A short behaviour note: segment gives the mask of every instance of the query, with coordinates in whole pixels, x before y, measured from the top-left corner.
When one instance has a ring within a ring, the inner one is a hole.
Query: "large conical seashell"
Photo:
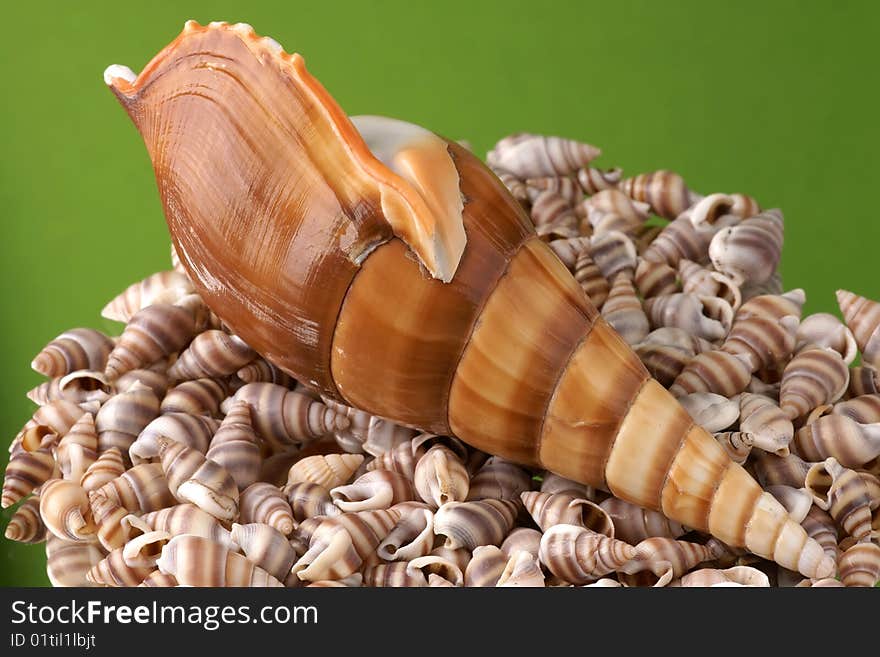
[[[173,380],[187,380],[226,376],[234,373],[256,357],[256,353],[240,338],[220,330],[209,330],[198,334],[181,354],[168,371],[169,377]]]
[[[436,508],[442,506],[451,501],[463,501],[467,499],[469,487],[469,475],[462,461],[454,452],[444,445],[435,445],[430,448],[419,460],[415,467],[414,478],[415,487],[422,500]]]
[[[185,503],[171,506],[145,514],[141,518],[151,529],[166,532],[174,536],[185,534],[197,535],[233,549],[236,543],[232,540],[229,530],[223,527],[216,518],[191,503]]]
[[[95,423],[98,436],[98,452],[103,453],[115,446],[127,461],[129,454],[129,450],[137,437],[150,422],[159,415],[160,402],[151,389],[136,381],[131,387],[107,401],[99,410],[95,419]]]
[[[539,559],[534,555],[521,551],[510,557],[497,582],[497,587],[545,587],[545,578],[540,565]]]
[[[615,530],[613,522],[606,512],[593,502],[564,493],[551,494],[533,491],[528,491],[521,494],[523,505],[538,526],[544,531],[555,525],[562,524],[567,524],[585,527],[590,530],[614,538]]]
[[[490,457],[473,476],[470,481],[466,501],[472,501],[484,499],[519,499],[521,493],[530,489],[531,485],[531,476],[522,468],[517,465],[499,457]]]
[[[269,443],[275,449],[279,450],[288,445],[296,445],[315,440],[329,433],[346,429],[349,425],[348,418],[319,401],[300,393],[291,391],[277,384],[265,383],[250,383],[239,389],[232,399],[236,401],[244,401],[250,406],[252,423],[258,435]]]
[[[190,502],[221,520],[230,521],[238,518],[239,508],[239,491],[234,479],[224,468],[191,448],[164,437],[159,437],[157,441],[159,448],[159,457],[171,492],[181,502]]]
[[[232,476],[241,491],[259,479],[262,459],[259,444],[251,422],[250,408],[245,402],[239,401],[232,406],[211,441],[205,456],[225,469]]]
[[[221,422],[210,417],[179,412],[170,412],[162,415],[151,421],[140,433],[129,449],[130,458],[135,465],[158,458],[158,438],[163,436],[190,447],[202,453],[206,453],[213,437]]]
[[[195,320],[191,312],[184,308],[166,303],[157,303],[139,310],[130,320],[108,358],[105,373],[111,380],[131,370],[148,365],[180,349],[192,339],[196,331]]]
[[[186,295],[195,291],[190,281],[186,275],[175,270],[156,272],[141,281],[131,285],[104,306],[101,312],[102,317],[121,322],[127,322],[141,309],[155,303],[173,303]]]
[[[844,586],[851,587],[875,587],[880,579],[880,546],[873,542],[862,541],[855,544],[848,548],[841,556],[838,564],[840,579]]]
[[[602,315],[617,332],[631,345],[637,343],[647,336],[650,330],[648,319],[637,296],[632,283],[624,274],[618,274],[602,308]]]
[[[849,535],[858,540],[866,539],[871,535],[872,529],[871,499],[868,487],[863,479],[853,469],[845,468],[833,457],[829,457],[823,462],[814,464],[808,472],[805,485],[818,507],[829,512],[840,527]]]
[[[364,474],[351,484],[337,487],[330,490],[331,500],[344,512],[364,511],[375,509],[386,509],[398,503],[415,499],[415,490],[411,481],[398,473],[388,470],[374,470]]]
[[[282,583],[242,555],[232,552],[226,547],[203,537],[191,535],[180,535],[172,538],[163,548],[156,566],[164,573],[173,575],[181,585],[207,587],[283,587]]]
[[[329,490],[342,485],[350,481],[352,476],[364,461],[363,455],[355,454],[319,454],[304,458],[297,462],[290,468],[287,479],[287,484],[293,484],[301,482],[310,482]]]
[[[874,301],[845,290],[838,290],[836,294],[838,304],[847,326],[852,332],[862,356],[862,363],[880,369],[880,333],[877,329],[880,325],[880,304]]]
[[[106,484],[116,479],[125,473],[125,464],[121,453],[117,447],[111,447],[97,458],[86,470],[79,480],[79,484],[88,492],[97,490],[101,488]]]
[[[780,260],[783,238],[783,220],[781,210],[768,210],[737,225],[721,229],[712,239],[708,250],[710,259],[716,270],[728,275],[737,282],[758,284],[763,283],[775,272]]]
[[[655,172],[642,174],[621,181],[617,187],[634,200],[649,203],[654,214],[670,219],[675,218],[691,205],[691,193],[681,176],[671,171],[661,170]]]
[[[438,536],[446,536],[446,546],[455,549],[462,547],[472,551],[479,545],[500,545],[512,528],[517,514],[518,503],[508,500],[496,500],[489,499],[475,502],[446,502],[435,512],[434,523],[434,533]]]
[[[77,328],[64,332],[48,343],[32,361],[31,366],[34,370],[48,377],[59,377],[77,370],[103,370],[114,345],[113,341],[107,336],[99,331],[87,328]]]
[[[622,541],[599,534],[578,526],[562,524],[550,527],[542,536],[539,555],[540,560],[554,575],[574,584],[585,584],[620,568],[634,556],[635,552],[633,547]]]
[[[743,393],[740,398],[740,430],[751,435],[752,444],[761,449],[783,456],[788,453],[788,446],[794,436],[794,428],[790,420],[773,400],[763,396],[750,393]]]
[[[157,463],[136,465],[96,490],[103,495],[133,513],[147,513],[175,505],[175,500],[170,490],[161,465]],[[100,458],[93,466],[100,462]]]
[[[433,521],[434,515],[429,508],[413,508],[402,515],[401,519],[380,543],[376,553],[381,559],[388,561],[409,561],[415,558],[427,555],[432,550],[434,543]]]
[[[686,533],[687,529],[678,523],[670,520],[659,512],[637,506],[614,497],[602,501],[599,505],[613,523],[614,532],[613,536],[627,543],[636,544],[648,538],[655,537],[676,538]]]
[[[67,541],[95,542],[97,538],[96,534],[97,530],[86,492],[77,483],[59,479],[53,479],[42,485],[40,492],[40,515],[48,530],[57,537]]]
[[[849,369],[839,353],[832,349],[815,347],[802,350],[789,362],[784,371],[780,391],[780,408],[792,419],[802,417],[820,405],[833,403],[842,397],[848,386],[849,380]]]
[[[547,137],[534,135],[513,144],[497,146],[488,160],[491,165],[507,170],[522,180],[544,176],[561,176],[571,174],[584,167],[601,154],[600,150],[592,145],[558,137]]]
[[[279,531],[264,523],[237,524],[233,522],[231,530],[231,538],[239,546],[246,557],[252,562],[280,581],[284,581],[297,559],[297,555],[285,537]]]
[[[87,587],[93,584],[85,578],[87,573],[105,557],[96,543],[87,543],[64,540],[50,533],[46,543],[46,571],[51,584],[56,587]]]
[[[34,495],[23,502],[11,517],[4,534],[8,540],[32,544],[44,542],[47,537],[47,530],[40,515],[39,509],[40,501],[38,496]]]

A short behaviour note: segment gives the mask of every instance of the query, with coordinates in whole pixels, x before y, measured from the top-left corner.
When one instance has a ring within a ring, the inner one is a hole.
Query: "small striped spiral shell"
[[[64,436],[84,413],[84,409],[77,404],[64,400],[56,400],[40,407],[35,411],[29,423],[25,425],[26,430],[36,425],[48,427],[58,437]],[[39,436],[41,441],[43,436]]]
[[[250,407],[242,400],[232,406],[211,440],[205,456],[222,467],[231,475],[240,491],[258,480],[262,461],[259,443],[251,422]]]
[[[767,486],[765,490],[775,497],[783,506],[795,522],[799,524],[804,520],[813,503],[813,495],[805,488],[796,488],[784,485]]]
[[[137,587],[149,587],[170,588],[177,587],[179,584],[174,576],[155,570],[148,575]]]
[[[577,257],[573,270],[574,277],[587,296],[597,308],[601,308],[607,299],[610,289],[610,285],[601,270],[591,257],[589,249],[584,249]]]
[[[555,525],[564,524],[580,526],[613,538],[615,534],[615,527],[611,518],[605,510],[591,501],[565,493],[558,493],[552,494],[533,491],[526,491],[521,494],[521,499],[526,510],[543,532]]]
[[[214,417],[219,416],[221,402],[226,399],[229,392],[228,386],[223,380],[204,378],[183,382],[169,389],[161,403],[160,408],[162,414],[173,413],[187,413],[191,415],[206,415]]]
[[[192,448],[202,453],[206,452],[211,442],[212,437],[220,425],[218,420],[205,416],[179,412],[171,412],[162,415],[151,421],[140,433],[129,449],[129,455],[134,465],[158,458],[158,438],[163,436]]]
[[[93,542],[97,540],[96,534],[97,530],[87,494],[78,483],[59,479],[53,479],[42,485],[40,492],[40,515],[47,529],[57,537],[67,541]]]
[[[375,470],[363,474],[351,484],[336,487],[330,490],[331,500],[344,512],[351,512],[378,509],[386,509],[398,503],[415,499],[415,490],[411,481],[402,475],[391,470]]]
[[[408,563],[407,570],[414,576],[417,572],[421,572],[429,587],[462,587],[465,583],[462,568],[455,562],[438,555],[431,555],[415,558]]]
[[[342,512],[333,502],[328,491],[321,486],[307,482],[301,482],[285,486],[283,492],[289,504],[293,517],[297,522],[301,522],[308,518],[323,516],[331,516],[338,515]],[[262,484],[253,484],[251,488]]]
[[[871,497],[866,483],[853,469],[845,468],[832,456],[822,462],[813,464],[807,474],[805,486],[818,507],[829,512],[837,524],[849,535],[858,540],[868,538],[872,531]]]
[[[114,345],[113,340],[98,330],[86,328],[75,328],[62,333],[47,344],[33,359],[31,366],[35,371],[48,377],[60,377],[77,370],[103,370]]]
[[[161,465],[157,463],[136,465],[96,490],[111,500],[116,502],[132,513],[147,513],[175,505],[175,499],[170,490]]]
[[[720,340],[727,335],[733,315],[732,307],[724,301],[716,297],[700,297],[685,293],[674,294],[650,298],[645,301],[645,309],[653,328],[664,327],[677,327],[710,341]],[[709,315],[715,315],[718,310],[717,318]]]
[[[880,394],[873,393],[852,397],[846,401],[835,403],[831,410],[831,413],[846,416],[861,424],[868,424],[880,422]]]
[[[140,310],[155,303],[173,303],[186,295],[191,294],[195,291],[189,278],[184,274],[175,270],[169,270],[155,273],[129,286],[105,305],[101,312],[101,316],[111,320],[122,322],[128,322]]]
[[[840,579],[844,586],[851,587],[874,587],[880,579],[880,546],[873,542],[864,541],[856,543],[847,549],[841,556],[838,565]]]
[[[551,493],[567,493],[585,499],[592,501],[598,501],[596,489],[589,486],[563,477],[554,473],[547,471],[543,471],[540,476],[540,492]]]
[[[219,330],[207,330],[195,336],[168,371],[169,377],[173,380],[189,380],[203,378],[221,377],[233,374],[258,356],[253,349],[238,337]]]
[[[554,575],[574,584],[585,584],[620,568],[634,556],[635,551],[632,546],[620,540],[608,537],[574,525],[561,524],[550,527],[541,538],[539,553],[540,562]]]
[[[597,193],[585,201],[581,206],[593,230],[593,235],[600,235],[612,231],[620,231],[626,233],[635,233],[649,217],[649,208],[647,204],[632,200],[619,190],[615,189],[608,189]]]
[[[837,302],[847,327],[851,330],[862,356],[862,363],[876,368],[880,367],[880,331],[876,331],[880,323],[880,303],[846,290],[838,290],[836,294]]]
[[[526,527],[516,527],[510,532],[501,545],[501,549],[507,558],[519,551],[526,551],[534,556],[538,556],[540,548],[540,543],[542,535],[541,531]]]
[[[575,266],[578,258],[585,250],[589,254],[590,242],[590,237],[574,237],[576,238],[558,239],[552,241],[547,244],[569,271],[573,274],[575,273]]]
[[[411,480],[415,478],[415,466],[427,450],[426,441],[434,436],[430,434],[421,434],[411,440],[402,443],[390,450],[377,456],[365,466],[367,470],[386,469],[398,472]]]
[[[783,219],[781,211],[775,209],[765,211],[734,226],[723,228],[713,236],[708,249],[709,257],[715,269],[741,284],[746,283],[760,284],[767,280],[775,272],[780,260],[783,240]]]
[[[399,445],[410,440],[418,434],[416,430],[402,426],[352,407],[336,402],[328,398],[321,399],[331,411],[337,414],[337,424],[341,426],[347,422],[347,425],[334,431],[338,443],[346,450],[354,453],[365,452],[373,456],[378,456],[392,450]]]
[[[855,338],[849,328],[844,325],[837,317],[828,313],[815,313],[803,319],[796,332],[796,351],[800,351],[804,347],[810,344],[820,347],[831,348],[840,354],[847,365],[851,364],[857,355],[858,349]]]
[[[483,499],[519,499],[521,493],[531,488],[531,476],[521,467],[500,457],[489,457],[470,480],[466,501],[475,501]]]
[[[678,264],[678,275],[681,281],[683,292],[700,296],[716,296],[720,297],[729,303],[735,312],[741,304],[741,296],[740,287],[737,282],[721,273],[706,268],[688,259],[681,259]]]
[[[794,350],[796,334],[805,297],[803,290],[797,289],[781,295],[764,295],[753,298],[744,303],[737,312],[732,326],[722,348],[730,353],[746,355],[753,371],[771,367],[786,360]]]
[[[158,365],[154,364],[151,368],[130,370],[116,379],[114,386],[115,390],[127,390],[135,381],[139,381],[151,389],[158,398],[163,399],[169,386],[168,378],[165,372],[166,364],[159,360]]]
[[[146,426],[159,415],[160,405],[159,400],[150,388],[136,381],[133,385],[123,392],[114,396],[101,407],[94,419],[98,436],[98,453],[103,453],[113,447],[118,448],[126,462],[129,458],[129,449]]]
[[[646,299],[658,296],[670,295],[679,291],[676,270],[664,262],[656,262],[639,257],[634,275],[634,281],[642,297]]]
[[[232,552],[226,547],[203,537],[192,535],[179,535],[172,538],[164,547],[157,563],[158,568],[164,573],[173,575],[181,585],[207,587],[283,587],[282,583],[242,555]]]
[[[472,558],[468,564],[464,573],[464,587],[495,587],[509,560],[507,555],[499,548],[495,546],[479,546],[474,549]]]
[[[55,470],[56,461],[51,448],[51,444],[55,439],[55,434],[46,434],[39,448],[31,450],[23,449],[12,455],[6,467],[0,498],[0,507],[7,508],[19,501],[29,494],[37,487],[49,480]]]
[[[734,200],[731,196],[721,193],[713,193],[693,201],[692,205],[683,213],[697,229],[717,229],[723,226],[734,225],[742,218],[732,213]]]
[[[196,324],[192,312],[179,306],[166,303],[157,303],[139,310],[129,321],[108,358],[104,373],[111,380],[133,369],[144,367],[182,348],[192,339],[196,332]]]
[[[451,501],[463,501],[467,499],[469,488],[470,477],[464,464],[459,456],[445,445],[437,444],[428,449],[416,464],[413,479],[418,496],[425,502],[435,508],[439,507]]]
[[[709,242],[713,234],[711,230],[697,230],[688,217],[682,216],[666,225],[649,245],[644,250],[641,255],[645,260],[665,264],[670,267],[676,267],[681,260],[685,259],[699,263],[707,262],[707,251]]]
[[[695,422],[711,433],[719,432],[733,425],[740,417],[740,405],[737,399],[730,399],[710,392],[696,392],[679,397],[678,400]]]
[[[752,464],[755,473],[762,486],[785,485],[796,488],[800,488],[804,486],[806,475],[810,465],[804,461],[796,454],[781,455],[765,452],[757,452]]]
[[[539,559],[535,556],[526,552],[519,552],[510,557],[496,584],[497,587],[525,587],[532,588],[545,586],[545,577],[541,567]]]
[[[93,585],[86,578],[86,574],[105,557],[96,543],[75,542],[61,539],[50,533],[46,542],[46,571],[51,584],[55,587],[85,587]]]
[[[757,587],[765,588],[770,586],[768,576],[758,569],[747,566],[735,566],[725,569],[702,568],[683,575],[676,585],[675,581],[669,586],[694,587],[734,586]]]
[[[161,550],[171,538],[171,533],[160,531],[147,531],[132,538],[123,546],[122,551],[123,560],[128,567],[135,568],[155,569]]]
[[[503,184],[509,191],[514,198],[524,205],[528,203],[528,189],[524,181],[520,179],[512,173],[500,167],[494,165],[490,165],[491,169]]]
[[[231,537],[229,530],[222,526],[216,518],[191,503],[185,503],[166,507],[159,510],[144,514],[140,519],[153,530],[166,532],[174,536],[185,534],[197,535],[233,549],[235,544]]]
[[[543,176],[545,177],[532,178],[525,180],[527,196],[530,202],[534,202],[537,197],[543,192],[550,192],[558,195],[564,198],[569,204],[573,205],[582,199],[583,193],[578,183],[574,178],[566,176]]]
[[[670,345],[644,341],[633,346],[635,352],[653,378],[666,388],[670,387],[685,367],[694,357],[694,352]]]
[[[850,369],[850,383],[848,389],[848,393],[849,397],[855,397],[867,394],[880,394],[880,372],[872,367],[868,366],[858,366]]]
[[[82,402],[95,400],[103,403],[114,393],[114,387],[106,378],[102,372],[95,370],[77,370],[67,374],[42,383],[27,393],[28,398],[35,403],[42,405],[57,399],[63,399],[78,404]]]
[[[638,254],[640,258],[657,237],[662,231],[664,226],[645,223],[632,231],[631,235]]]
[[[801,524],[809,537],[817,541],[823,549],[826,555],[833,559],[836,564],[840,553],[838,546],[838,528],[832,517],[824,510],[815,505],[810,508]]]
[[[301,482],[307,482],[319,485],[328,490],[349,482],[364,460],[363,454],[317,454],[297,461],[289,470],[286,483],[290,485]]]
[[[239,369],[236,373],[239,378],[246,383],[265,382],[278,384],[287,387],[292,387],[296,382],[292,377],[267,361],[260,357],[250,362]]]
[[[43,543],[47,537],[47,529],[40,515],[39,508],[40,503],[39,496],[35,495],[25,500],[16,510],[6,527],[4,535],[9,540],[30,544]]]
[[[125,464],[121,452],[115,447],[111,447],[97,458],[86,470],[79,480],[79,484],[88,492],[98,490],[108,483],[120,477],[125,471]]]
[[[842,397],[848,386],[849,380],[849,369],[839,353],[830,348],[808,347],[794,356],[784,369],[780,391],[780,408],[791,419],[802,417],[820,405],[833,403]]]
[[[688,531],[680,524],[670,520],[660,513],[650,509],[646,509],[614,497],[610,497],[600,503],[600,507],[612,521],[616,538],[631,544],[635,544],[647,538],[654,537],[677,538]]]
[[[668,219],[674,219],[692,204],[691,193],[680,175],[663,169],[655,172],[642,174],[621,181],[617,187],[634,200],[648,203],[651,207],[653,213]]]
[[[789,418],[773,400],[767,397],[751,393],[743,393],[740,398],[740,430],[751,434],[753,445],[763,450],[776,453],[784,457],[788,452],[788,446],[794,436],[794,428]]]
[[[660,587],[665,586],[674,578],[680,577],[702,562],[717,558],[720,554],[720,547],[713,542],[705,545],[663,537],[652,537],[643,540],[634,547],[631,559],[620,567],[621,572],[631,575],[647,571],[653,574],[658,580],[652,585]]]
[[[130,513],[116,502],[109,499],[96,491],[92,491],[87,494],[97,528],[97,539],[107,552],[122,547],[129,537],[121,523],[122,519]]]
[[[230,521],[238,518],[239,508],[239,492],[235,481],[226,469],[192,448],[162,436],[157,439],[160,460],[170,491],[181,502],[190,502],[221,520]]]
[[[545,176],[562,176],[569,175],[584,167],[601,154],[599,149],[589,144],[552,136],[531,135],[517,142],[497,144],[487,159],[491,166],[505,169],[522,180]]]
[[[636,344],[648,335],[650,329],[649,322],[631,280],[621,273],[615,278],[606,300],[602,307],[601,314],[606,320],[624,339],[629,344]]]
[[[746,357],[740,354],[732,354],[720,349],[698,354],[687,363],[675,379],[669,389],[674,396],[678,397],[697,392],[710,392],[727,397],[731,397],[743,391],[751,380],[751,373]]]
[[[384,562],[365,568],[364,579],[364,585],[370,587],[397,588],[415,588],[428,586],[423,573],[419,570],[410,568],[409,562]],[[308,586],[316,586],[318,581]]]
[[[519,505],[515,501],[486,499],[472,502],[447,502],[434,513],[434,535],[446,537],[445,545],[453,549],[464,548],[471,551],[479,545],[500,545],[514,525]]]
[[[578,182],[584,194],[593,195],[603,190],[615,188],[621,180],[622,172],[621,168],[615,168],[606,170],[602,170],[590,167],[585,167],[578,170],[576,176]]]
[[[231,399],[235,401],[246,401],[250,407],[252,423],[258,435],[266,441],[277,451],[283,451],[283,447],[310,442],[330,433],[348,428],[349,424],[348,419],[342,414],[321,402],[301,393],[291,391],[279,385],[270,383],[249,383],[239,389]],[[222,406],[226,411],[233,402],[228,400]]]
[[[429,554],[434,544],[433,520],[434,516],[433,512],[427,508],[413,508],[406,512],[402,513],[400,520],[378,545],[376,553],[378,557],[386,561],[407,561]]]
[[[64,478],[73,481],[80,481],[87,468],[97,459],[98,438],[94,418],[90,413],[84,413],[57,445],[55,457]]]
[[[233,523],[231,529],[231,537],[248,559],[277,579],[283,582],[288,575],[297,558],[296,553],[284,535],[274,528],[264,523],[255,523],[241,524]]]
[[[573,230],[576,236],[579,221],[571,202],[563,196],[553,191],[547,190],[539,193],[532,203],[529,214],[533,224],[540,234],[546,234],[540,230],[561,230],[563,233],[568,230]]]
[[[724,449],[730,458],[736,463],[741,465],[746,462],[751,452],[754,442],[752,435],[748,433],[739,431],[723,432],[715,433],[714,437]]]
[[[638,255],[634,243],[627,235],[619,231],[612,230],[592,238],[590,244],[590,256],[601,272],[606,281],[613,281],[619,273],[624,273],[626,277],[632,279],[638,262]]]

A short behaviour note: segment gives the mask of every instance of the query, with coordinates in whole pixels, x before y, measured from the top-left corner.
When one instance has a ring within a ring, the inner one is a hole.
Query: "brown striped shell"
[[[40,515],[47,529],[55,536],[66,541],[93,542],[97,540],[97,528],[87,494],[77,483],[59,479],[52,479],[40,488]]]
[[[178,412],[169,412],[161,415],[149,423],[139,434],[128,450],[133,465],[157,459],[158,455],[158,437],[165,437],[190,447],[202,453],[206,453],[213,437],[221,422],[207,416]]]
[[[158,437],[157,442],[159,449],[158,455],[171,493],[181,502],[190,502],[222,521],[231,521],[237,519],[239,512],[239,491],[235,481],[226,469],[190,447],[164,437]]]
[[[121,322],[128,322],[140,310],[154,303],[164,302],[173,303],[186,295],[195,291],[189,279],[184,273],[174,270],[155,273],[138,282],[132,284],[106,304],[101,313],[102,317]]]
[[[226,399],[229,392],[228,386],[223,380],[207,378],[203,378],[180,383],[167,391],[161,403],[160,410],[162,414],[175,413],[186,413],[192,415],[207,415],[213,417],[219,416],[221,402]]]
[[[109,337],[97,330],[85,328],[77,328],[62,333],[47,344],[32,361],[31,366],[37,372],[49,377],[63,376],[77,370],[103,370],[109,356],[115,345]]]
[[[4,533],[6,539],[23,543],[40,543],[45,541],[47,537],[47,529],[40,515],[39,507],[40,503],[39,496],[34,495],[25,500],[16,510],[10,519]]]
[[[836,294],[838,304],[847,327],[851,330],[862,356],[863,363],[876,368],[880,366],[880,333],[876,330],[880,323],[880,304],[874,301],[845,290],[838,290]]]
[[[599,504],[602,509],[612,521],[614,530],[613,536],[621,540],[634,545],[647,538],[654,537],[676,538],[687,532],[686,528],[655,511],[637,506],[614,497],[610,497]]]
[[[248,363],[256,358],[256,353],[240,338],[220,330],[209,330],[198,334],[181,354],[168,371],[169,377],[173,380],[188,380],[202,378],[220,377],[233,374]]]
[[[200,536],[217,543],[234,549],[235,543],[232,539],[229,530],[222,526],[216,518],[191,503],[184,503],[169,506],[159,510],[144,514],[140,519],[153,530],[164,531],[172,535],[188,534]],[[131,526],[132,522],[123,521],[123,525]]]
[[[283,587],[282,583],[242,555],[232,552],[228,548],[203,537],[191,535],[179,535],[172,538],[163,549],[157,564],[160,571],[174,576],[181,585],[208,587]]]
[[[602,508],[589,500],[581,499],[566,493],[558,493],[552,494],[533,491],[528,491],[521,494],[521,498],[526,511],[530,514],[537,525],[544,531],[555,525],[566,524],[584,527],[593,531],[613,538],[615,534],[615,526],[607,512]]]
[[[541,537],[539,556],[541,562],[554,575],[574,584],[584,584],[617,570],[630,560],[635,554],[634,548],[625,542],[574,525],[560,524],[549,528]]]
[[[379,117],[348,118],[324,88],[308,74],[300,55],[288,55],[244,26],[187,24],[183,33],[136,77],[119,68],[108,70],[107,83],[140,129],[152,160],[175,249],[198,294],[227,327],[266,358],[321,394],[397,424],[457,437],[482,450],[529,466],[546,468],[667,514],[681,522],[813,576],[828,576],[834,566],[774,499],[761,489],[644,369],[630,349],[600,316],[566,268],[535,232],[522,208],[490,171],[465,149],[416,126]],[[571,174],[588,163],[571,155],[579,149],[525,134],[496,147],[496,166],[505,150],[517,153],[514,175]],[[659,172],[622,181],[620,190],[664,216],[675,217],[694,201],[680,177]],[[637,248],[625,234],[613,230],[591,240],[590,255],[607,279],[620,272],[635,275]],[[299,426],[310,428],[308,408],[326,420],[323,409],[310,399]],[[258,433],[277,450],[304,440],[274,440],[258,428]],[[523,162],[543,162],[538,168],[517,168]],[[219,62],[228,75],[215,75]],[[321,421],[321,434],[333,423]]]
[[[868,484],[853,470],[842,466],[831,456],[823,462],[813,464],[807,474],[805,485],[818,507],[829,512],[839,526],[849,535],[858,540],[869,538],[872,531],[871,499]]]
[[[85,587],[93,585],[86,578],[87,573],[105,557],[97,544],[93,543],[74,542],[62,539],[50,533],[46,542],[46,571],[51,584],[56,587]]]
[[[244,401],[233,404],[212,438],[205,456],[222,467],[232,476],[239,490],[243,490],[259,479],[262,462],[260,445],[252,424],[249,406]]]

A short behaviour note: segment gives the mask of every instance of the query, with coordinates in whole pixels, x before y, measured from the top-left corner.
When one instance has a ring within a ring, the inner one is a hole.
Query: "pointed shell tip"
[[[129,67],[123,65],[113,64],[106,68],[103,74],[104,83],[108,86],[113,86],[113,80],[120,78],[124,80],[129,84],[133,84],[137,76]]]

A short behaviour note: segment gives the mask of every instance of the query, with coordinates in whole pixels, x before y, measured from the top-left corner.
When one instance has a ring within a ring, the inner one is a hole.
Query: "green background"
[[[148,157],[139,136],[102,81],[102,70],[113,62],[138,70],[178,33],[186,19],[243,21],[305,56],[310,69],[349,113],[378,113],[404,118],[452,138],[468,138],[482,155],[502,135],[523,130],[588,140],[604,149],[601,166],[621,165],[627,174],[667,167],[681,173],[695,191],[749,192],[766,207],[782,207],[786,218],[786,244],[782,267],[785,285],[808,290],[807,312],[836,311],[833,293],[840,286],[880,299],[874,251],[880,230],[873,190],[877,189],[880,130],[877,119],[879,3],[835,2],[576,1],[361,2],[113,2],[4,3],[5,32],[0,42],[0,72],[4,101],[0,106],[0,197],[3,225],[0,283],[4,309],[0,345],[0,434],[9,442],[34,409],[23,393],[41,381],[28,364],[45,342],[69,327],[117,328],[98,316],[104,303],[130,283],[168,266],[168,239]],[[0,537],[0,585],[46,585],[43,546],[18,546]]]

